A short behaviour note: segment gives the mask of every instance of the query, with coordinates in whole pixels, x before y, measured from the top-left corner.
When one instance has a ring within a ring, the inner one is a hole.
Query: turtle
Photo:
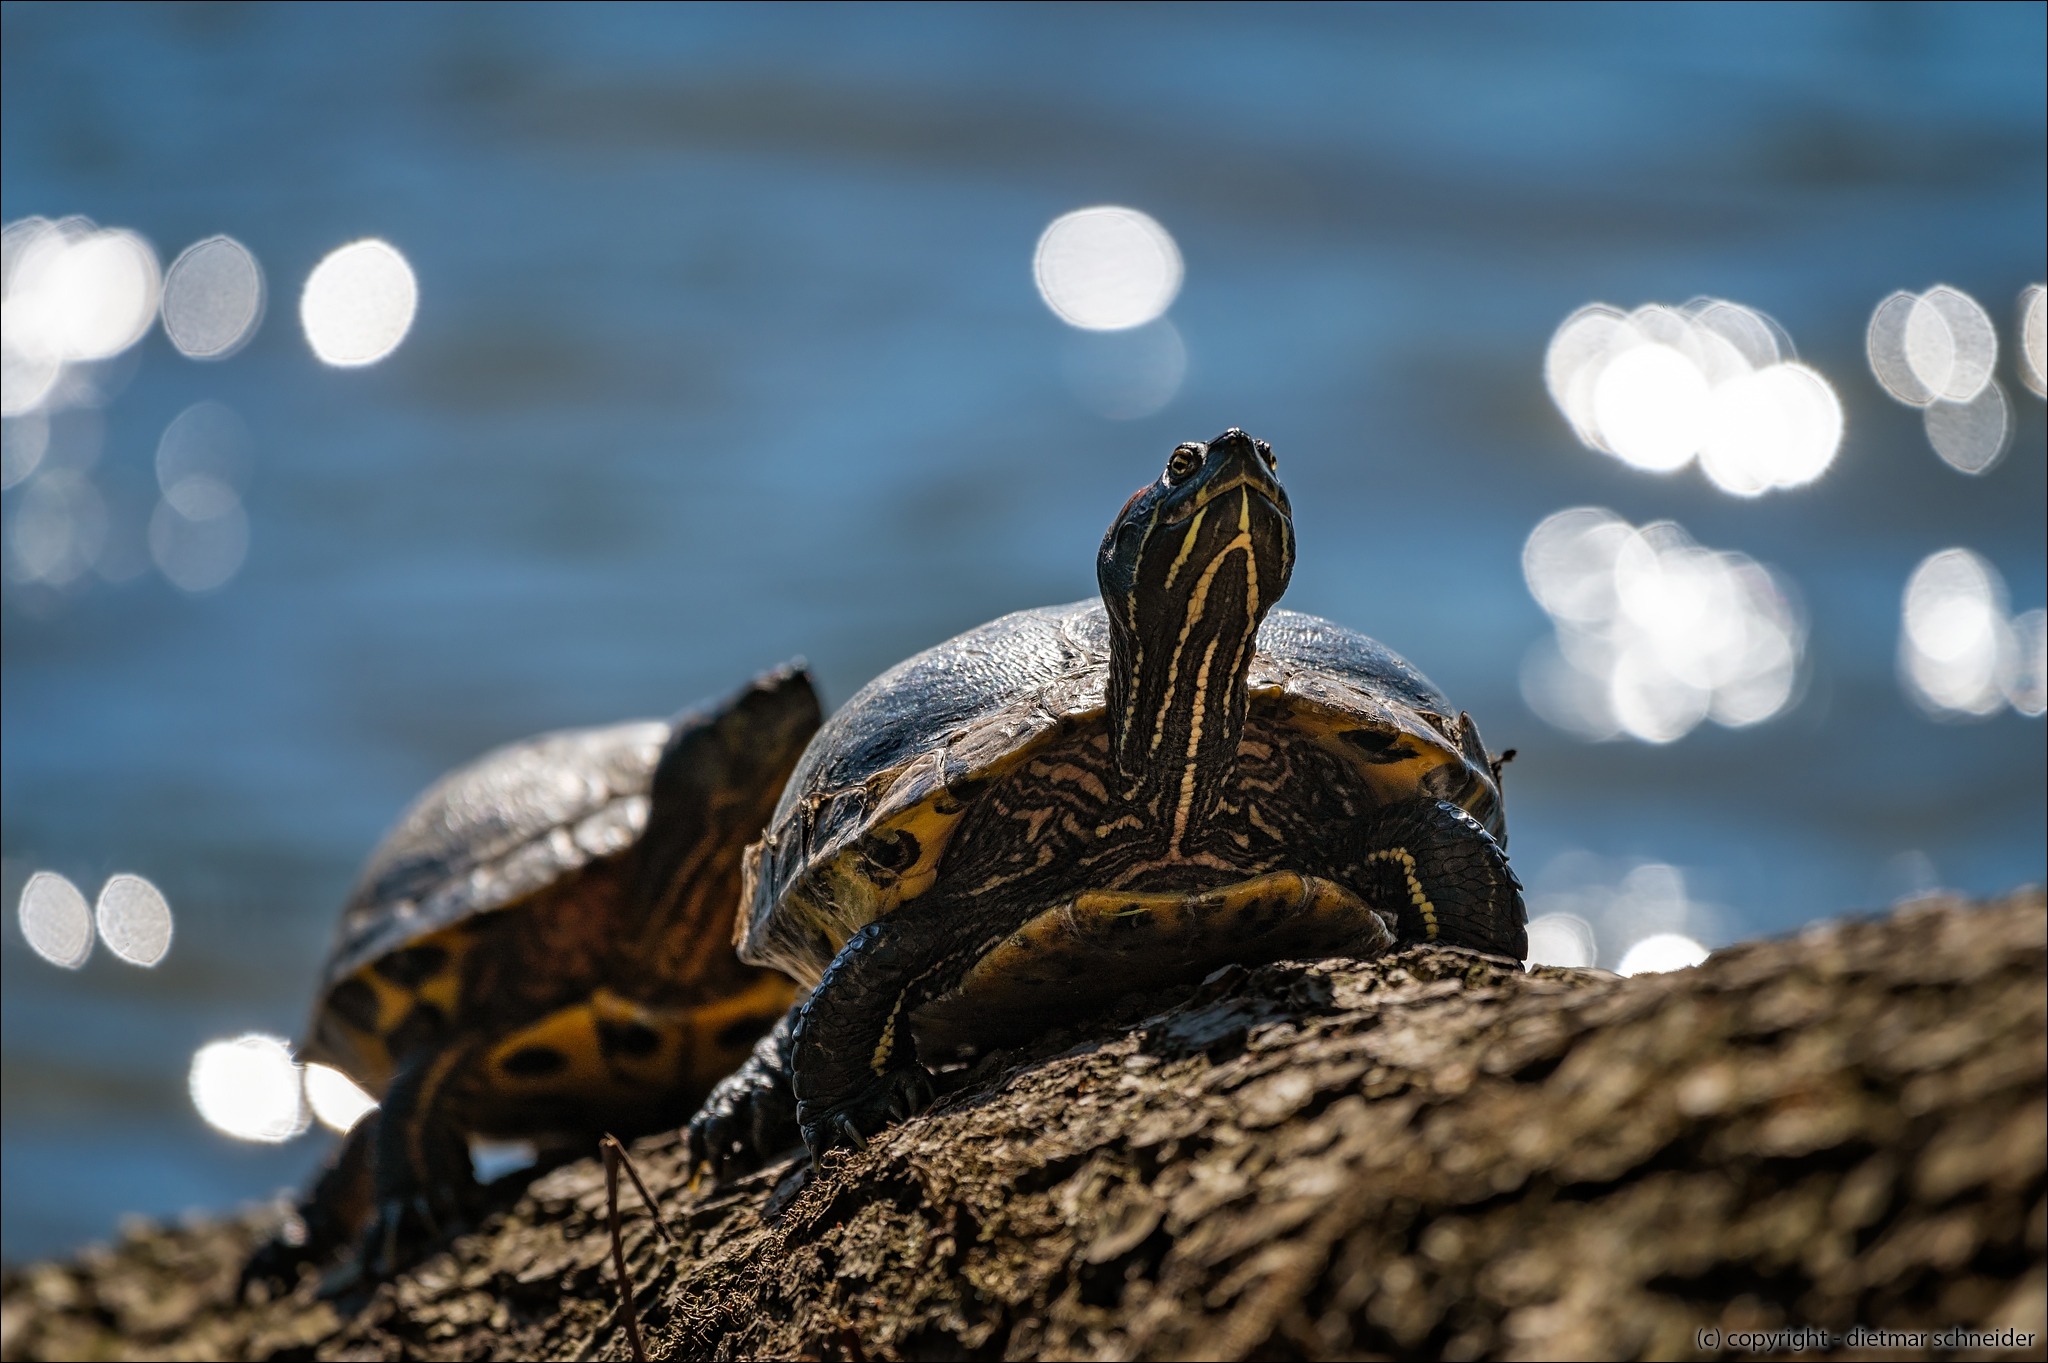
[[[356,1253],[329,1284],[389,1276],[430,1238],[461,1224],[479,1203],[469,1138],[519,1139],[587,1152],[606,1131],[631,1135],[678,1125],[788,1007],[795,991],[786,975],[738,961],[729,935],[745,846],[757,836],[821,715],[808,672],[795,662],[763,673],[732,696],[672,718],[556,732],[502,747],[440,779],[413,803],[372,854],[345,906],[298,1058],[340,1069],[382,1103],[350,1130],[282,1233],[250,1258],[243,1280],[278,1281],[356,1241]]]
[[[1508,856],[1499,767],[1472,720],[1409,663],[1372,638],[1324,619],[1275,607],[1292,574],[1295,529],[1271,445],[1233,428],[1207,442],[1183,442],[1113,519],[1096,557],[1100,599],[1009,613],[902,662],[850,698],[809,744],[759,842],[746,851],[739,957],[784,971],[808,991],[689,1124],[691,1156],[715,1175],[755,1166],[801,1139],[815,1160],[930,1101],[932,1068],[1027,1036],[1137,990],[1199,980],[1222,964],[1380,954],[1402,943],[1435,942],[1518,959],[1526,955],[1526,907]]]

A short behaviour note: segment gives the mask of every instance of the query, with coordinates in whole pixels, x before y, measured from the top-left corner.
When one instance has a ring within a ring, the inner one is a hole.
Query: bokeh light
[[[187,1085],[194,1107],[209,1125],[234,1138],[251,1142],[280,1143],[303,1133],[309,1124],[300,1071],[283,1039],[252,1032],[235,1039],[210,1042],[193,1054]]]
[[[2048,394],[2048,350],[2048,290],[2038,284],[2028,286],[2021,295],[2019,311],[2019,325],[2018,368],[2023,385],[2037,396]]]
[[[1552,912],[1532,918],[1527,925],[1527,964],[1569,967],[1589,967],[1597,963],[1597,944],[1593,927],[1584,919],[1572,913]]]
[[[336,1132],[345,1134],[365,1116],[379,1107],[378,1102],[345,1074],[331,1066],[315,1063],[304,1067],[304,1092],[313,1115],[324,1125]]]
[[[41,464],[50,448],[50,428],[48,418],[40,413],[29,413],[18,417],[10,417],[0,421],[0,490],[12,489],[33,474]]]
[[[167,955],[173,935],[173,918],[168,902],[156,886],[141,876],[124,873],[109,877],[100,891],[94,913],[100,940],[121,960],[138,966],[153,967]]]
[[[2015,662],[2006,691],[2007,701],[2017,713],[2030,717],[2041,717],[2048,708],[2048,610],[2036,608],[2015,617],[2011,623],[2014,644]]]
[[[1648,973],[1663,973],[1697,966],[1707,958],[1708,953],[1705,947],[1690,937],[1676,933],[1657,933],[1639,941],[1625,953],[1615,969],[1624,977]]]
[[[1034,256],[1034,274],[1040,294],[1050,309],[1066,323],[1085,330],[1114,331],[1142,326],[1164,315],[1176,297],[1183,281],[1183,262],[1175,240],[1156,220],[1138,210],[1116,206],[1096,206],[1068,212],[1053,221],[1040,236]]]
[[[384,359],[402,342],[412,325],[418,304],[417,281],[408,262],[391,244],[378,239],[365,239],[339,247],[324,258],[309,275],[300,300],[300,318],[309,345],[320,360],[335,367],[362,367]]]
[[[206,360],[222,359],[238,351],[257,332],[266,306],[263,274],[253,254],[242,244],[227,236],[215,236],[195,243],[179,255],[165,274],[161,310],[165,333],[180,352],[190,358]]]
[[[93,916],[84,896],[68,878],[54,872],[36,872],[25,883],[18,902],[18,923],[28,944],[44,960],[67,969],[81,968],[90,956],[94,937]]]
[[[17,417],[58,402],[67,365],[108,359],[128,349],[146,334],[156,315],[161,279],[155,251],[141,236],[123,229],[101,229],[86,218],[76,217],[55,221],[29,217],[7,225],[0,253],[0,416]]]
[[[1707,954],[1703,943],[1730,941],[1730,924],[1725,910],[1692,894],[1684,870],[1662,861],[1613,861],[1579,849],[1561,853],[1533,874],[1528,892],[1530,961],[1534,963],[1578,966],[1604,964],[1624,974],[1695,964]]]
[[[1798,695],[1806,631],[1789,590],[1771,571],[1743,554],[1702,548],[1677,524],[1665,520],[1638,529],[1605,509],[1581,507],[1553,514],[1532,530],[1523,550],[1524,577],[1532,594],[1554,621],[1554,638],[1539,641],[1524,662],[1521,688],[1532,710],[1557,727],[1594,741],[1626,736],[1650,743],[1671,743],[1708,719],[1729,728],[1761,723],[1783,712]]]
[[[1627,314],[1601,303],[1575,311],[1555,330],[1544,359],[1545,386],[1583,444],[1647,472],[1672,473],[1699,459],[1706,476],[1721,490],[1744,497],[1811,483],[1827,470],[1840,448],[1843,426],[1842,408],[1831,386],[1817,372],[1792,360],[1790,341],[1775,322],[1754,310],[1725,300],[1701,298],[1678,308],[1650,304]]]
[[[1922,293],[1896,292],[1880,302],[1865,333],[1868,357],[1878,381],[1899,401],[1921,407],[1933,401],[1968,402],[1991,381],[1997,358],[1997,333],[1988,314],[1972,297],[1948,285],[1938,285]]]
[[[2002,387],[1994,381],[1986,383],[1971,400],[1959,402],[1937,400],[1927,405],[1922,419],[1930,445],[1943,460],[1958,471],[1974,475],[1984,473],[1997,463],[2008,447],[2012,428],[2011,411]]]
[[[1141,327],[1112,332],[1075,332],[1070,335],[1065,361],[1066,377],[1075,396],[1093,413],[1116,421],[1150,416],[1166,407],[1180,391],[1187,371],[1188,353],[1180,334],[1171,321],[1163,317]]]
[[[249,541],[249,523],[240,493],[251,467],[248,430],[236,413],[222,403],[206,401],[188,407],[166,427],[157,447],[156,470],[161,497],[150,519],[147,535],[151,557],[165,577],[181,590],[197,594],[217,589],[233,578],[245,562]]]
[[[2010,705],[2022,715],[2040,716],[2043,681],[2040,611],[2031,611],[2015,620],[2006,616],[2006,585],[1993,566],[1968,549],[1950,548],[1926,557],[1910,577],[1902,599],[1898,670],[1907,693],[1930,715],[1943,719],[1986,718]]]
[[[2004,454],[2011,436],[2012,420],[2009,404],[1994,376],[1998,352],[1997,332],[1988,313],[1973,298],[1952,286],[1938,285],[1921,294],[1897,291],[1880,302],[1866,332],[1866,351],[1874,375],[1889,394],[1902,403],[1922,409],[1927,439],[1937,454],[1954,469],[1974,476],[1990,470]]]
[[[206,478],[238,490],[245,486],[251,470],[250,436],[246,425],[235,411],[222,402],[206,400],[188,406],[167,425],[158,442],[155,458],[155,473],[162,495],[176,503],[179,499],[178,486],[189,478]]]
[[[66,467],[44,470],[26,484],[15,508],[7,544],[6,572],[11,579],[62,588],[70,585],[92,569],[105,545],[108,516],[103,498],[87,477]]]

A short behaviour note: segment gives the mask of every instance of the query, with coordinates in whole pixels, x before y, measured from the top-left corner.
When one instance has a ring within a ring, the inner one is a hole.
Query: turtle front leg
[[[1352,855],[1349,882],[1398,923],[1397,934],[1402,943],[1430,942],[1467,947],[1520,960],[1527,956],[1526,913],[1521,887],[1501,846],[1473,816],[1451,801],[1420,798],[1384,806],[1364,827]]]
[[[756,1044],[748,1061],[715,1086],[686,1128],[692,1168],[707,1167],[714,1180],[760,1168],[773,1156],[798,1144],[802,1138],[797,1119],[797,1104],[791,1077],[792,1037],[802,1003],[797,1004]]]
[[[373,1187],[372,1169],[375,1134],[380,1114],[373,1111],[365,1115],[344,1137],[310,1191],[294,1207],[287,1222],[274,1236],[254,1250],[242,1269],[238,1296],[259,1282],[273,1293],[290,1290],[303,1264],[321,1265],[358,1236],[371,1214]]]
[[[868,924],[845,944],[797,1014],[792,1036],[792,1074],[798,1126],[814,1162],[835,1145],[850,1144],[863,1149],[868,1135],[923,1108],[932,1099],[931,1077],[918,1060],[910,1023],[917,1008],[954,984],[970,958],[967,953],[945,950],[938,919],[914,909]]]

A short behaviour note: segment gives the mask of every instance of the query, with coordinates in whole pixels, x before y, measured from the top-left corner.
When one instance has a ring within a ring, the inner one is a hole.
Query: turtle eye
[[[1277,470],[1277,460],[1269,443],[1263,440],[1256,440],[1254,444],[1257,452],[1270,471]]]
[[[1166,467],[1166,473],[1169,479],[1177,481],[1189,477],[1199,468],[1202,461],[1199,446],[1183,445],[1174,450]]]

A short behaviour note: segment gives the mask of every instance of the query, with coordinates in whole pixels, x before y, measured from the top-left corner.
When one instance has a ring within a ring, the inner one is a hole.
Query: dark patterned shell
[[[325,968],[321,994],[369,963],[463,919],[510,905],[631,844],[647,826],[651,777],[673,727],[662,720],[553,733],[500,748],[441,779],[416,800],[372,855],[343,912],[337,941]]]
[[[741,957],[813,983],[851,933],[929,887],[949,828],[982,783],[1009,770],[1063,726],[1100,720],[1105,712],[1109,631],[1099,599],[1006,615],[908,659],[863,688],[818,732],[792,776],[762,842],[748,851]],[[1254,708],[1274,707],[1305,738],[1344,754],[1386,798],[1423,792],[1459,801],[1505,842],[1498,790],[1476,730],[1419,671],[1373,639],[1318,617],[1276,608],[1263,623],[1249,679]],[[883,890],[856,866],[864,838],[898,828],[915,830],[921,857]]]

